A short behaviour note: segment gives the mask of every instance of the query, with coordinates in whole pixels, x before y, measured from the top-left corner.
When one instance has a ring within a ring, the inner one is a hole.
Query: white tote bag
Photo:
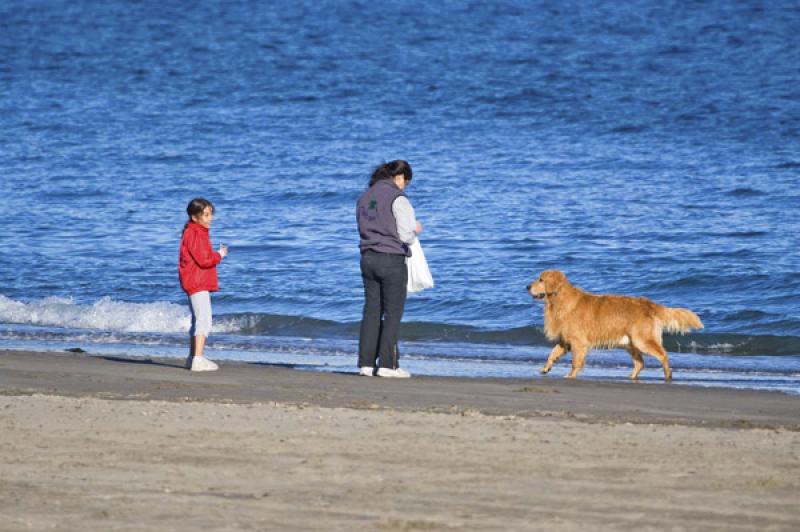
[[[417,238],[409,245],[412,255],[406,258],[408,273],[407,291],[410,293],[419,292],[425,289],[432,288],[434,284],[424,253],[418,238]]]

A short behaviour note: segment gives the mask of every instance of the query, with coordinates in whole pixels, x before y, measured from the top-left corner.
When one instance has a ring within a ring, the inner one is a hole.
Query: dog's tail
[[[658,320],[664,331],[675,333],[686,333],[693,329],[701,329],[705,327],[697,315],[688,309],[680,308],[676,308],[662,307],[658,315]]]

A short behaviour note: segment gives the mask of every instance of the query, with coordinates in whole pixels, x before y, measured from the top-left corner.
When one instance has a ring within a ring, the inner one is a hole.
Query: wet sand
[[[307,372],[266,365],[223,363],[220,373],[191,374],[172,360],[0,351],[0,527],[4,530],[550,530],[800,530],[800,397],[776,393],[657,384],[604,383],[535,377],[529,380],[438,378],[395,380]]]

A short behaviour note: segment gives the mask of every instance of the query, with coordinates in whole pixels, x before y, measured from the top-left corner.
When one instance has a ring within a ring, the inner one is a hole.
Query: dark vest
[[[411,256],[408,246],[400,240],[397,230],[397,223],[392,210],[393,202],[400,196],[406,196],[394,183],[387,179],[379,181],[365,191],[358,200],[356,214],[360,236],[360,249],[362,253],[369,250],[384,253]]]

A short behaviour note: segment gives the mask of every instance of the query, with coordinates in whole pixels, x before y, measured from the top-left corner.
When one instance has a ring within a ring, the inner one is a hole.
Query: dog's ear
[[[542,278],[545,282],[548,292],[557,292],[568,283],[567,279],[564,273],[558,270],[548,270],[542,274]]]

